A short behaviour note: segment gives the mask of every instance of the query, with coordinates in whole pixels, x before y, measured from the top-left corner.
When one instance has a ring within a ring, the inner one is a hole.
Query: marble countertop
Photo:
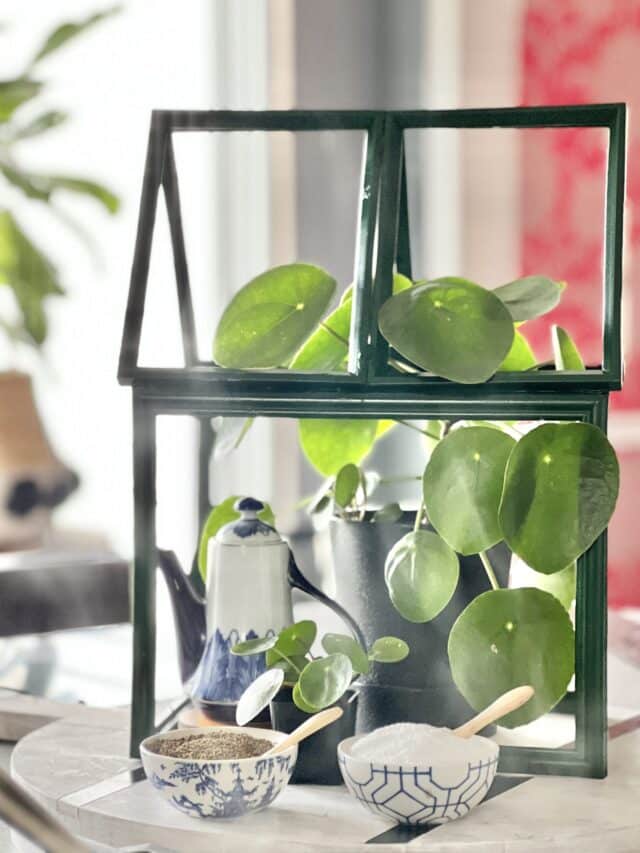
[[[84,708],[25,736],[12,752],[12,775],[76,833],[113,845],[153,843],[188,853],[210,853],[211,849],[234,853],[269,853],[286,849],[296,853],[330,850],[363,851],[369,843],[388,853],[425,850],[434,853],[544,853],[579,850],[583,853],[637,853],[640,836],[640,717],[610,743],[608,779],[600,780],[545,776],[530,778],[482,803],[463,819],[419,833],[405,831],[363,809],[342,787],[289,786],[267,810],[233,821],[197,820],[183,815],[161,800],[146,780],[138,762],[127,757],[128,710],[103,710]]]

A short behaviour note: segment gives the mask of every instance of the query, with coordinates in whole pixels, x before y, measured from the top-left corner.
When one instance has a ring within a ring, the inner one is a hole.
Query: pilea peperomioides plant
[[[619,480],[618,465],[614,451],[601,429],[585,423],[544,423],[517,439],[489,426],[461,426],[450,431],[433,450],[423,475],[423,500],[414,531],[403,537],[391,550],[385,564],[385,578],[391,601],[405,619],[423,623],[436,617],[451,599],[458,581],[458,555],[479,555],[493,589],[476,597],[459,616],[449,635],[448,652],[452,676],[460,691],[473,707],[481,708],[499,694],[522,683],[531,683],[537,691],[531,703],[501,721],[508,726],[522,725],[550,710],[564,695],[574,671],[574,632],[564,603],[558,595],[540,588],[500,589],[486,550],[502,541],[527,565],[540,575],[571,574],[576,561],[607,526],[616,504]],[[426,513],[433,530],[422,527]]]
[[[378,638],[367,652],[352,636],[332,633],[325,634],[320,643],[327,654],[323,657],[314,657],[310,652],[317,635],[317,624],[311,620],[304,620],[287,627],[277,635],[246,640],[233,647],[232,653],[236,655],[265,654],[267,669],[246,689],[237,706],[236,717],[238,725],[245,725],[266,707],[283,685],[292,687],[292,697],[295,704],[302,711],[312,714],[337,702],[359,676],[368,674],[371,662],[394,663],[405,659],[409,653],[409,646],[397,637]]]
[[[551,710],[565,694],[574,671],[574,631],[567,611],[577,562],[609,523],[616,503],[619,477],[616,454],[601,429],[586,423],[519,424],[507,422],[429,421],[423,424],[378,420],[301,420],[300,441],[306,457],[327,480],[311,506],[315,510],[329,505],[343,519],[368,522],[365,505],[377,478],[358,467],[377,441],[398,423],[423,432],[431,453],[422,477],[423,497],[413,529],[395,544],[386,558],[385,581],[393,607],[410,622],[429,622],[449,604],[459,580],[459,555],[479,555],[492,589],[477,596],[458,616],[448,638],[449,665],[458,690],[478,710],[507,690],[525,682],[537,688],[534,700],[501,721],[510,727],[524,724]],[[390,298],[381,306],[377,325],[390,346],[388,363],[398,371],[417,375],[434,374],[459,383],[483,383],[499,371],[584,370],[584,363],[568,332],[552,327],[554,363],[539,363],[522,330],[522,324],[555,308],[565,285],[541,276],[528,276],[490,291],[464,279],[449,277],[417,283],[395,274]],[[338,308],[325,316],[336,282],[316,266],[293,265],[276,269],[248,283],[225,311],[216,335],[215,354],[220,364],[242,368],[288,367],[297,370],[345,371],[351,315],[351,289],[347,289]],[[501,541],[539,579],[526,588],[501,589],[486,551]],[[396,521],[402,512],[396,503],[378,510],[373,521]],[[268,360],[247,355],[247,340],[254,352],[278,354]]]

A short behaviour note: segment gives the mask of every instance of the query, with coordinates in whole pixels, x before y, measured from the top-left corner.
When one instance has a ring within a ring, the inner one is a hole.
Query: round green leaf
[[[255,418],[245,418],[223,417],[219,417],[212,418],[211,427],[215,435],[214,450],[214,459],[217,460],[224,458],[230,453],[238,448],[255,422]]]
[[[506,542],[513,551],[535,570],[547,574],[562,570],[575,561],[595,540],[608,524],[616,504],[619,485],[619,467],[615,453],[605,434],[596,426],[585,423],[549,423],[538,427],[520,439],[512,453],[507,464],[499,515],[500,523]]]
[[[324,476],[333,476],[347,463],[359,464],[370,452],[375,442],[378,424],[378,420],[346,419],[304,419],[299,422],[299,437],[304,454],[313,467]]]
[[[574,670],[574,632],[567,613],[555,597],[541,590],[526,588],[493,590],[483,593],[472,601],[456,620],[449,635],[448,652],[453,680],[462,694],[473,708],[480,711],[509,689],[528,684],[534,687],[535,695],[521,708],[501,719],[500,725],[512,728],[532,721],[552,709],[565,694]]]
[[[510,575],[510,585],[517,588],[522,587],[534,587],[548,592],[557,598],[566,610],[570,610],[572,604],[576,597],[576,588],[577,566],[575,562],[565,569],[550,575],[537,572],[525,564],[515,553],[511,558]]]
[[[412,280],[400,273],[393,273],[392,292],[393,294],[398,293],[413,286]],[[350,285],[343,294],[340,300],[340,304],[343,304],[348,301],[352,300],[353,294],[353,285]]]
[[[537,360],[530,345],[522,333],[515,329],[513,343],[506,357],[500,366],[498,371],[525,371],[531,369],[537,364]]]
[[[317,627],[315,622],[311,620],[304,620],[293,624],[282,630],[278,636],[275,648],[278,651],[289,657],[296,655],[305,655],[309,652],[317,634]]]
[[[355,497],[360,484],[361,476],[360,472],[357,466],[351,463],[349,463],[340,469],[336,477],[334,488],[334,499],[339,506],[344,508],[350,505]]]
[[[214,360],[221,366],[239,368],[270,368],[287,365],[296,352],[323,316],[335,292],[336,282],[327,272],[318,267],[307,264],[297,263],[270,269],[248,282],[233,298],[223,313],[215,335],[213,354]]]
[[[331,504],[333,499],[333,479],[329,478],[323,482],[321,487],[316,493],[311,496],[307,505],[307,511],[310,515],[323,513]]]
[[[376,511],[373,517],[373,521],[379,523],[392,523],[400,520],[403,514],[402,508],[400,506],[397,502],[392,502],[382,507]]]
[[[404,275],[397,272],[393,274],[393,279],[392,290],[394,294],[401,292],[410,288],[414,285],[411,279]]]
[[[316,709],[322,709],[333,704],[342,696],[349,686],[353,675],[351,663],[348,657],[340,652],[309,662],[300,676],[298,683],[300,696],[304,703]]]
[[[555,365],[556,370],[584,371],[585,365],[577,347],[568,333],[561,327],[554,325],[551,331]]]
[[[329,633],[324,635],[322,642],[323,648],[329,655],[339,653],[346,655],[350,660],[353,671],[360,674],[366,674],[369,670],[369,661],[366,652],[352,636]]]
[[[370,648],[369,653],[369,660],[385,663],[393,663],[401,661],[408,656],[410,650],[408,644],[404,641],[395,637],[383,637],[377,639]]]
[[[234,495],[228,498],[212,509],[204,524],[200,537],[198,556],[198,565],[201,576],[206,582],[207,568],[207,553],[209,539],[215,536],[219,529],[225,525],[241,517],[239,513],[233,508],[240,496]],[[275,517],[269,504],[265,502],[263,510],[258,513],[258,518],[270,525],[275,527]]]
[[[526,276],[494,289],[493,293],[501,299],[508,309],[514,322],[522,322],[542,315],[557,307],[566,283],[554,281],[544,276]]]
[[[342,369],[348,355],[348,343],[350,331],[351,315],[351,301],[341,305],[326,317],[322,325],[318,327],[302,346],[295,355],[289,369],[296,370],[311,370],[328,372]]]
[[[577,563],[575,562],[566,568],[560,571],[550,575],[534,572],[535,576],[535,583],[532,585],[549,593],[555,596],[566,610],[569,610],[576,597]]]
[[[231,650],[232,654],[242,656],[255,654],[266,651],[273,648],[277,640],[276,635],[268,637],[263,637],[251,639],[240,642],[233,646]]]
[[[498,513],[506,464],[509,456],[516,444],[515,440],[504,432],[488,427],[462,427],[449,433],[434,449],[424,472],[423,483],[424,500],[429,520],[445,541],[456,551],[464,555],[477,553],[501,541],[503,536],[498,519]]]
[[[379,313],[379,327],[384,337],[401,355],[428,371],[451,380],[463,383],[478,383],[486,381],[494,374],[510,350],[514,335],[513,321],[508,310],[492,292],[464,279],[446,278],[437,281],[413,287],[393,296],[384,303]]]
[[[407,620],[413,622],[426,622],[436,617],[450,601],[455,591],[459,576],[459,560],[454,551],[436,534],[429,531],[419,530],[407,534],[395,544],[387,556],[385,564],[385,579],[391,600],[395,608]]]
[[[351,323],[353,287],[349,286],[345,291],[340,301],[340,305],[332,312],[304,343],[295,355],[289,367],[294,370],[335,371],[345,371],[348,357],[350,329]],[[399,274],[394,274],[393,283],[393,292],[395,293],[412,286],[412,281]]]
[[[311,714],[317,713],[321,708],[313,706],[305,702],[301,694],[299,684],[297,681],[293,687],[292,696],[295,705],[301,710],[306,713]]]
[[[296,683],[300,673],[304,668],[309,660],[303,655],[295,655],[287,656],[286,661],[282,656],[277,649],[273,648],[266,652],[266,663],[267,667],[279,667],[284,673],[284,682],[291,684]]]
[[[236,707],[236,723],[240,726],[244,726],[258,715],[262,710],[268,706],[270,701],[279,692],[284,680],[284,673],[280,668],[266,670],[244,691]]]

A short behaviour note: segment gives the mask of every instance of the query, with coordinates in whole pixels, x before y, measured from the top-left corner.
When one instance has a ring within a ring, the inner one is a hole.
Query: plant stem
[[[546,360],[548,361],[539,362],[532,366],[528,368],[523,372],[529,372],[541,369],[547,367],[555,367],[555,360]]]
[[[417,510],[416,518],[413,530],[416,532],[420,529],[424,515],[425,511],[425,507],[424,502],[421,502],[418,511]]]
[[[388,360],[389,365],[393,367],[402,372],[410,374],[420,374],[420,371],[411,367],[403,362],[391,357]]]
[[[321,321],[320,326],[331,335],[340,342],[347,347],[349,346],[349,341],[343,337],[334,330],[327,324]]]
[[[400,419],[396,419],[397,423],[398,423],[419,433],[424,436],[432,438],[436,438],[426,431],[419,428],[409,421],[402,420]]]
[[[280,658],[286,661],[297,673],[299,676],[301,673],[301,669],[294,664],[292,660],[278,649],[274,648],[273,650],[278,654]]]
[[[486,551],[480,551],[479,556],[493,590],[501,589],[496,577],[495,572],[492,566]]]

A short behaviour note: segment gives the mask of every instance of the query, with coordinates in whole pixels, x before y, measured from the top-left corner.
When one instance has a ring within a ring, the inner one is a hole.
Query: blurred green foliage
[[[83,20],[59,25],[45,39],[18,77],[0,80],[0,175],[4,181],[32,201],[45,205],[78,233],[83,230],[55,208],[54,200],[61,194],[68,193],[88,196],[94,199],[110,214],[115,214],[119,207],[119,199],[110,189],[90,179],[73,175],[33,172],[22,164],[21,143],[44,136],[67,121],[68,113],[47,108],[37,112],[38,99],[46,89],[46,84],[37,77],[41,62],[80,34],[119,11],[118,6],[95,13]],[[46,296],[64,294],[55,265],[25,232],[14,212],[4,205],[0,205],[0,285],[11,289],[18,311],[16,321],[0,317],[0,328],[13,340],[39,347],[47,337]],[[1,36],[7,37],[6,27]]]

